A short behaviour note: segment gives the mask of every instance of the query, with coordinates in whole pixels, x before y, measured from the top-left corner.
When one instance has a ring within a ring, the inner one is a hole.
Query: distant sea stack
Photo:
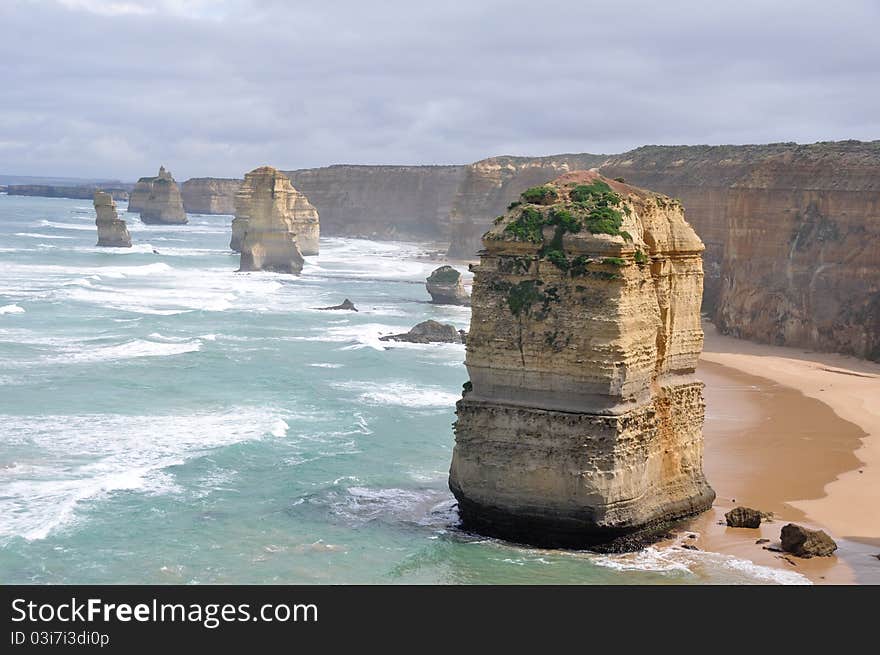
[[[108,247],[132,247],[131,238],[124,220],[118,218],[115,202],[110,194],[102,191],[95,191],[93,198],[93,202],[96,213],[96,223],[98,235],[97,246]]]
[[[222,214],[231,215],[235,213],[235,199],[243,181],[239,179],[215,178],[192,178],[185,181],[181,186],[181,194],[184,208],[187,213],[210,214]]]
[[[286,273],[300,273],[304,263],[302,250],[299,246],[301,235],[310,254],[317,254],[318,226],[318,214],[305,197],[292,186],[288,177],[276,169],[269,166],[263,166],[248,173],[236,198],[236,209],[233,231],[238,224],[241,235],[240,271],[257,271],[262,270]]]
[[[470,378],[457,405],[456,439],[449,479],[464,527],[487,534],[544,546],[590,547],[612,550],[633,548],[650,540],[672,522],[710,508],[715,495],[702,474],[703,384],[693,376],[703,341],[699,310],[702,287],[701,241],[685,219],[681,205],[670,198],[607,179],[592,172],[572,172],[544,186],[528,189],[483,237],[480,263],[474,269],[471,330],[468,336],[466,362]]]
[[[142,221],[148,224],[187,224],[187,220],[180,191],[170,172],[166,171],[162,165],[156,177],[141,177],[130,194],[128,212],[138,212]]]
[[[431,302],[435,304],[469,306],[470,298],[463,286],[461,273],[453,267],[448,265],[444,265],[434,270],[426,281],[426,289],[432,298]]]

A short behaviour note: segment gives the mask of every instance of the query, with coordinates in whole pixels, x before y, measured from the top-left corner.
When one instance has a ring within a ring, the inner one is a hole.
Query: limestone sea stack
[[[265,166],[251,171],[250,176],[261,171],[270,171],[279,193],[284,194],[285,204],[283,209],[278,204],[278,211],[284,213],[291,225],[301,254],[306,256],[317,255],[319,251],[319,214],[306,196],[293,187],[288,177],[280,171],[271,167]],[[238,209],[238,198],[249,193],[247,176],[236,198],[236,208],[235,217],[232,222],[232,232],[230,247],[233,251],[242,252],[245,235],[249,228],[249,216]],[[265,177],[270,173],[261,173]],[[268,178],[262,182],[268,183]]]
[[[177,184],[170,173],[162,165],[156,177],[143,177],[139,179],[129,198],[128,212],[138,212],[142,221],[148,224],[184,224],[188,222],[184,208],[181,194]]]
[[[286,273],[300,273],[304,262],[300,246],[298,229],[303,229],[305,241],[310,244],[310,252],[317,253],[317,213],[305,197],[293,187],[286,175],[271,166],[263,166],[248,173],[236,198],[236,210],[233,228],[237,222],[242,231],[240,271],[255,271],[262,270]]]
[[[131,238],[124,220],[118,218],[115,202],[109,192],[95,191],[93,198],[93,202],[96,213],[96,223],[98,235],[97,246],[108,247],[132,247]]]
[[[576,171],[525,192],[483,237],[480,264],[473,266],[472,318],[465,359],[470,378],[457,405],[456,439],[449,480],[465,528],[535,545],[623,550],[637,547],[659,536],[671,522],[709,509],[715,497],[702,472],[703,384],[693,376],[703,341],[699,312],[703,277],[701,258],[703,244],[686,220],[680,202],[600,176],[594,172]]]
[[[431,297],[431,302],[437,304],[470,306],[470,298],[463,286],[461,275],[453,266],[445,265],[434,270],[426,281],[426,288]]]

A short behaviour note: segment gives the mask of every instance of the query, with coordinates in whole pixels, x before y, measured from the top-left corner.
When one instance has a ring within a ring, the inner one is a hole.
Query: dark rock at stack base
[[[340,304],[335,306],[322,307],[316,309],[323,311],[340,310],[344,310],[358,312],[358,310],[352,301],[347,298]]]
[[[828,534],[821,530],[811,530],[790,522],[782,528],[780,537],[782,549],[799,557],[806,558],[830,556],[839,548],[836,543]]]
[[[761,523],[763,515],[761,511],[745,507],[739,506],[726,513],[725,516],[727,527],[748,528],[758,528]]]
[[[703,340],[700,313],[703,244],[685,220],[681,205],[668,197],[581,171],[564,175],[539,192],[541,202],[531,202],[529,192],[484,235],[480,263],[473,267],[472,317],[465,360],[470,378],[456,407],[455,444],[448,485],[458,501],[463,528],[488,535],[541,546],[620,551],[636,549],[665,536],[678,521],[709,509],[715,496],[702,471],[703,384],[694,375]]]
[[[380,341],[397,341],[415,343],[463,343],[463,336],[461,332],[451,324],[445,324],[432,320],[428,320],[414,326],[409,332],[405,333],[380,337]]]
[[[426,281],[426,288],[432,299],[431,302],[435,304],[469,306],[470,298],[463,286],[461,273],[453,267],[448,265],[444,265],[434,270]]]
[[[98,235],[97,247],[132,247],[131,238],[124,220],[118,218],[115,202],[108,192],[96,191],[93,196],[93,204],[96,211],[96,224]]]

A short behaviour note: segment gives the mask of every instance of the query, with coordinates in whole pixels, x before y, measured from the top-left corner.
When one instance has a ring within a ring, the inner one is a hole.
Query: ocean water
[[[235,272],[239,258],[228,250],[230,216],[191,216],[189,226],[147,226],[125,213],[135,246],[131,249],[97,249],[93,210],[88,201],[0,196],[0,583],[798,583],[803,577],[723,555],[667,547],[614,556],[530,549],[461,532],[446,480],[453,442],[454,406],[466,377],[463,346],[380,343],[381,334],[404,331],[428,317],[467,328],[470,309],[430,305],[422,281],[437,264],[425,259],[426,245],[327,238],[299,276]],[[349,297],[360,313],[316,311]]]

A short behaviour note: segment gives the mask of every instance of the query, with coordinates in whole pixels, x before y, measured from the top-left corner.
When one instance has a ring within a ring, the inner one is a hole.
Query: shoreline
[[[880,365],[841,355],[810,352],[792,348],[763,345],[720,335],[712,324],[704,323],[706,342],[697,375],[706,382],[707,419],[705,429],[704,469],[718,496],[712,509],[683,526],[699,534],[692,543],[702,549],[729,554],[761,564],[798,572],[817,583],[880,582],[880,563],[873,555],[880,551],[880,513],[865,510],[876,506],[880,495],[880,407],[871,407],[871,399],[880,398]],[[807,560],[765,550],[755,540],[762,538],[777,544],[781,527],[789,522],[826,530],[841,546],[834,557]],[[722,515],[737,504],[775,513],[775,519],[754,530],[727,528]],[[687,535],[678,535],[677,542],[688,543]]]

